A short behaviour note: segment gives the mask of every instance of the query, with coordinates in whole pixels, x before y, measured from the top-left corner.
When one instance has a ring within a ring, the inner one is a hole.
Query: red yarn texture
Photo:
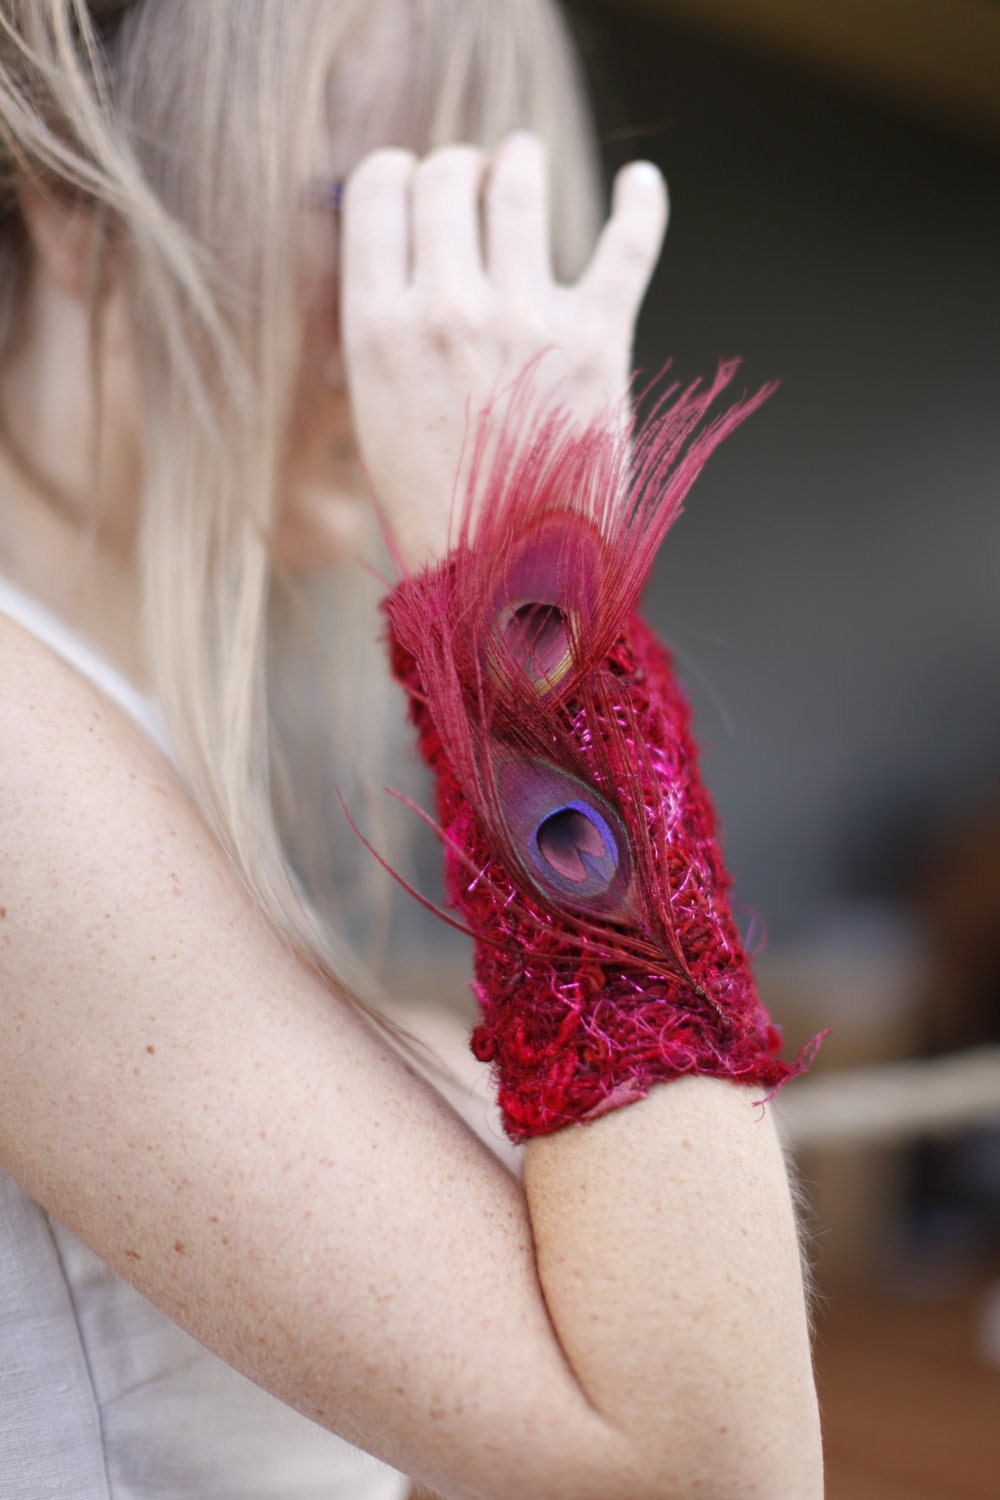
[[[729,882],[717,842],[715,813],[699,775],[687,704],[671,669],[670,657],[640,617],[632,615],[606,663],[626,722],[634,726],[643,747],[630,764],[618,767],[618,784],[642,785],[642,807],[631,811],[649,827],[669,927],[658,956],[631,954],[621,931],[581,935],[580,926],[534,899],[500,862],[458,782],[426,699],[419,666],[397,638],[392,641],[392,671],[408,692],[421,753],[435,774],[437,814],[446,839],[446,886],[449,902],[476,936],[475,987],[483,1018],[471,1037],[474,1055],[493,1064],[506,1130],[515,1142],[591,1118],[645,1096],[653,1083],[697,1072],[775,1090],[799,1069],[777,1057],[781,1036],[758,1000],[754,980],[726,901]],[[579,730],[580,702],[572,698],[556,709],[588,760],[587,735]],[[606,745],[589,757],[596,780],[606,776]],[[420,589],[421,580],[410,580],[399,588]]]

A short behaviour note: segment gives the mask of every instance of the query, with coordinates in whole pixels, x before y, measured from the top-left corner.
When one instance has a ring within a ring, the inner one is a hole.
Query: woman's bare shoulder
[[[138,725],[92,683],[13,620],[0,615],[0,816],[5,835],[0,847],[0,870],[7,892],[8,981],[11,943],[38,895],[53,918],[66,922],[100,902],[144,891],[152,929],[156,924],[156,894],[167,840],[176,863],[203,866],[202,882],[208,870],[226,863],[171,766]],[[88,946],[75,934],[79,951]],[[19,892],[23,905],[11,904]]]
[[[14,619],[0,611],[0,743],[0,785],[21,779],[33,768],[41,778],[50,766],[87,748],[94,738],[112,740],[124,754],[128,746],[151,766],[167,765],[139,728],[92,683]]]

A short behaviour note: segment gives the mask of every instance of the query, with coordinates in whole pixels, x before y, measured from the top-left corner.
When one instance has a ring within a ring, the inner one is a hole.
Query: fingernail
[[[641,186],[648,186],[661,185],[664,179],[661,171],[654,163],[644,160],[639,160],[629,164],[627,170],[634,182]]]
[[[530,145],[536,147],[542,146],[541,139],[537,133],[526,128],[518,128],[509,132],[503,139],[501,143],[502,147]]]

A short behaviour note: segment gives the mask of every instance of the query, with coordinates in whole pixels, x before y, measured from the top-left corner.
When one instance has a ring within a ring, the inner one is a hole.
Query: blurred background
[[[646,611],[673,649],[694,703],[705,776],[718,805],[737,902],[764,998],[794,1050],[826,1026],[832,1030],[808,1076],[786,1087],[775,1102],[797,1164],[816,1286],[817,1357],[832,1500],[983,1500],[1000,1493],[1000,481],[1000,2],[977,0],[565,0],[584,57],[608,173],[638,155],[656,160],[669,180],[673,214],[666,250],[642,317],[636,361],[651,376],[667,362],[682,382],[713,373],[719,356],[742,355],[741,387],[781,380],[775,396],[713,456],[664,546],[646,595]],[[467,1004],[468,955],[444,927],[421,930],[428,961],[391,977],[395,992]],[[423,1031],[480,1100],[480,1129],[503,1151],[487,1088],[461,1042],[429,1020]],[[432,895],[440,855],[432,848],[409,868]]]
[[[818,1286],[818,1353],[832,1500],[980,1500],[1000,1492],[1000,1065],[1000,857],[1000,4],[974,0],[581,0],[570,5],[591,81],[608,170],[638,155],[656,160],[669,180],[673,213],[666,252],[643,315],[637,358],[653,374],[669,356],[682,381],[712,372],[719,355],[742,354],[747,388],[778,377],[779,393],[712,458],[659,558],[645,609],[675,650],[695,705],[705,773],[717,801],[743,925],[763,943],[755,961],[763,994],[794,1047],[824,1026],[833,1028],[810,1077],[778,1100],[803,1178]]]

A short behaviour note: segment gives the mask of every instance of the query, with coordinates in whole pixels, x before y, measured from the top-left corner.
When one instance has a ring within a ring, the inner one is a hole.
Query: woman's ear
[[[29,182],[21,186],[18,193],[21,210],[39,261],[55,284],[67,297],[81,299],[88,297],[93,287],[93,256],[98,225],[93,209],[83,202],[71,202]]]

